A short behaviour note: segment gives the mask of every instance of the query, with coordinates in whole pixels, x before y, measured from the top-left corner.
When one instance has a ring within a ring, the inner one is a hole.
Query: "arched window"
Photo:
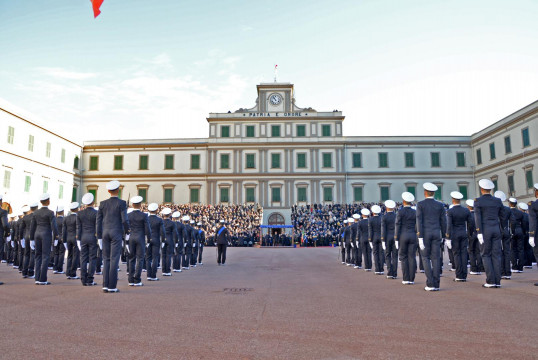
[[[268,225],[285,225],[285,220],[283,216],[279,213],[272,213],[269,218],[268,221]]]

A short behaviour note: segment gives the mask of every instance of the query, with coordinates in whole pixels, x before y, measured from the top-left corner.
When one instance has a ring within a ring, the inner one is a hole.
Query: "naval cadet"
[[[470,224],[467,230],[468,242],[469,246],[468,249],[470,265],[469,275],[481,275],[484,270],[483,267],[477,235],[475,223],[474,210],[474,200],[468,199],[466,202],[467,207],[471,214]]]
[[[518,273],[522,273],[524,265],[525,260],[524,243],[525,239],[525,235],[523,230],[524,226],[524,212],[517,208],[517,199],[513,198],[509,198],[509,205],[511,213],[510,220],[510,228],[512,236],[511,242],[512,248],[512,272]]]
[[[345,238],[344,240],[345,235],[345,231],[347,227],[348,221],[346,218],[344,221],[343,219],[343,225],[339,230],[339,235],[338,237],[341,255],[342,264],[346,264],[346,255]]]
[[[171,212],[172,212],[170,208],[166,207],[161,212],[163,219],[163,223],[165,231],[165,239],[161,245],[162,269],[162,276],[172,276],[171,271],[171,266],[172,256],[174,252],[175,246],[176,240],[177,242],[176,228],[173,222],[170,218]]]
[[[354,222],[354,218],[347,218],[347,226],[345,227],[343,235],[344,235],[343,239],[345,244],[346,258],[346,266],[352,266],[352,248],[355,244],[352,244],[352,230],[351,228]]]
[[[486,282],[482,287],[489,288],[497,288],[501,287],[501,277],[502,239],[503,235],[502,231],[501,224],[506,222],[506,215],[501,199],[491,196],[491,191],[495,187],[493,182],[488,179],[480,179],[479,185],[481,196],[474,201],[475,211],[475,222],[478,240],[481,247],[481,254],[486,274]]]
[[[368,226],[368,238],[371,245],[374,259],[375,273],[377,275],[384,275],[384,259],[381,238],[381,219],[379,215],[381,211],[380,205],[373,205],[371,209],[373,216],[369,219]]]
[[[358,214],[353,214],[352,217],[354,220],[353,224],[351,227],[351,240],[354,245],[353,252],[353,264],[355,269],[362,269],[362,253],[360,243],[359,225],[360,215]]]
[[[129,286],[144,286],[141,280],[142,266],[146,248],[145,244],[151,244],[151,229],[148,216],[140,210],[143,199],[141,196],[135,196],[130,199],[134,210],[128,214],[129,223],[131,229],[130,234],[126,235],[126,241],[128,241],[129,258],[128,259],[128,280]]]
[[[501,249],[501,279],[511,279],[512,270],[511,269],[511,243],[510,224],[511,212],[508,206],[503,205],[504,219],[501,223],[502,234]],[[503,204],[507,199],[505,193],[499,190],[494,192],[494,197],[499,198]]]
[[[206,239],[206,235],[204,229],[203,231],[203,226],[202,222],[198,222],[197,225],[198,229],[197,227],[199,242],[198,253],[198,257],[197,261],[198,265],[203,265],[202,259],[202,255],[205,244]]]
[[[416,261],[417,238],[416,227],[416,211],[410,206],[415,199],[414,195],[409,192],[402,193],[403,207],[398,212],[396,216],[394,237],[395,241],[395,247],[399,252],[399,258],[401,262],[402,274],[403,279],[402,284],[407,285],[414,285],[416,269],[417,268]]]
[[[176,236],[176,242],[174,248],[172,263],[172,272],[182,272],[181,266],[183,254],[183,235],[184,229],[183,224],[179,221],[181,214],[179,211],[175,211],[172,215],[172,219],[174,223]]]
[[[0,193],[0,222],[2,227],[0,230],[0,239],[1,241],[0,246],[4,247],[4,245],[5,241],[9,242],[11,241],[10,236],[10,230],[8,218],[8,212],[2,208],[3,197]],[[0,281],[0,285],[4,284]]]
[[[191,257],[191,261],[190,263],[192,267],[196,267],[198,253],[199,243],[199,238],[197,229],[195,227],[195,222],[192,218],[190,221],[191,233],[192,244]]]
[[[70,209],[70,214],[63,220],[62,241],[66,247],[67,253],[66,275],[67,279],[74,279],[72,280],[80,279],[76,272],[80,258],[80,252],[78,248],[76,240],[77,230],[76,226],[77,224],[77,214],[80,206],[78,202],[72,202],[69,207]]]
[[[538,183],[535,183],[533,189],[534,189],[534,193],[536,200],[531,203],[528,207],[529,223],[529,244],[532,246],[534,254],[538,261],[538,246],[536,246],[536,241],[535,237],[537,233],[538,223]],[[538,282],[533,285],[538,286]]]
[[[64,211],[64,206],[57,206],[57,216],[56,220],[59,233],[58,240],[54,248],[54,265],[53,274],[66,274],[63,270],[65,255],[66,248],[63,243],[62,239],[64,238],[62,233],[63,229]]]
[[[43,193],[40,199],[42,207],[34,212],[34,216],[31,224],[30,241],[35,243],[35,283],[38,285],[51,285],[47,280],[47,273],[53,239],[58,241],[58,231],[54,212],[48,209],[50,202],[50,195],[47,193]]]
[[[192,233],[191,228],[189,224],[190,218],[187,214],[182,217],[184,233],[183,238],[183,256],[182,267],[185,271],[190,269],[191,256],[192,250]]]
[[[32,220],[34,216],[34,212],[38,209],[38,202],[30,204],[32,206],[25,205],[22,210],[24,212],[24,216],[19,222],[19,228],[21,240],[20,241],[21,249],[22,247],[23,256],[21,264],[23,278],[34,279],[35,255],[35,251],[30,245],[30,236],[31,226]]]
[[[467,229],[472,225],[472,216],[470,212],[467,208],[461,206],[461,200],[464,195],[457,191],[454,191],[450,193],[452,200],[453,207],[447,211],[447,224],[446,243],[448,248],[452,250],[456,272],[455,282],[466,282],[467,276],[467,271],[468,237]]]
[[[80,278],[83,286],[92,286],[97,285],[94,281],[94,277],[96,265],[97,249],[98,245],[97,243],[96,230],[97,210],[93,209],[94,197],[93,193],[86,193],[81,200],[83,205],[85,205],[85,209],[77,213],[76,220],[77,237],[76,235],[77,246],[80,252]]]
[[[425,290],[428,291],[439,291],[440,287],[441,256],[440,252],[442,236],[446,233],[446,212],[443,204],[434,199],[434,195],[438,188],[435,184],[428,182],[423,184],[425,200],[418,202],[416,214],[417,218],[417,235],[424,268],[427,280]]]
[[[386,214],[381,217],[381,239],[383,248],[385,252],[385,262],[387,266],[387,279],[397,279],[398,259],[398,250],[395,246],[394,238],[395,232],[395,225],[396,215],[394,211],[396,204],[393,200],[387,200],[384,204],[387,210]]]
[[[157,216],[158,206],[155,202],[148,205],[148,210],[150,214],[148,218],[149,224],[150,224],[151,240],[146,246],[146,261],[147,277],[148,281],[158,281],[157,274],[157,269],[159,262],[159,255],[161,247],[161,242],[165,242],[165,232],[163,220]]]
[[[217,233],[216,237],[217,241],[217,248],[218,252],[217,261],[218,265],[225,265],[226,259],[226,254],[227,246],[230,240],[230,235],[229,231],[226,227],[225,221],[221,218],[219,228],[217,229]]]
[[[99,204],[99,208],[97,216],[97,234],[99,242],[102,244],[103,268],[103,292],[113,293],[120,292],[117,288],[118,271],[118,267],[122,249],[123,235],[128,234],[130,230],[129,223],[127,216],[127,205],[125,201],[118,198],[120,185],[119,181],[114,180],[107,183],[106,187],[110,195],[109,199],[103,201]]]
[[[369,226],[368,228],[369,220],[370,210],[364,207],[361,211],[362,218],[359,223],[358,228],[360,245],[362,252],[364,260],[364,270],[368,272],[372,271],[372,249],[370,245],[369,238]]]

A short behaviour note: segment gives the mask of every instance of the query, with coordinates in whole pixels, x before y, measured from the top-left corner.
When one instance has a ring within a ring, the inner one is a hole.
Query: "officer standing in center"
[[[134,209],[128,216],[131,231],[129,235],[125,235],[128,242],[129,255],[128,262],[128,278],[129,286],[144,286],[141,280],[142,264],[144,258],[146,246],[145,247],[146,241],[149,245],[151,241],[151,231],[148,216],[140,210],[143,199],[141,196],[136,196],[130,199]]]
[[[146,261],[147,277],[148,281],[158,281],[157,274],[158,260],[161,247],[161,241],[165,242],[165,233],[163,220],[157,216],[158,206],[155,202],[148,205],[148,210],[150,214],[148,218],[150,226],[151,236],[151,241],[146,246]]]
[[[371,208],[373,215],[369,220],[368,225],[368,238],[371,245],[374,259],[375,273],[377,275],[384,275],[384,258],[382,249],[381,234],[381,219],[379,215],[381,211],[380,205],[373,205]]]
[[[408,285],[413,285],[415,280],[416,266],[417,232],[416,234],[416,212],[411,206],[415,198],[413,194],[409,192],[402,193],[403,207],[398,211],[395,222],[395,231],[394,235],[395,239],[395,246],[399,251],[399,258],[401,262],[403,280],[401,284]]]
[[[64,218],[63,224],[62,237],[62,241],[67,247],[66,249],[68,253],[66,269],[66,275],[67,279],[79,279],[76,272],[77,268],[78,261],[76,260],[80,258],[80,252],[77,245],[76,240],[76,235],[77,215],[79,208],[79,202],[72,202],[70,205],[70,215]]]
[[[94,281],[94,277],[96,265],[97,249],[96,227],[97,211],[92,207],[94,200],[94,195],[91,193],[87,193],[82,198],[82,203],[87,207],[83,210],[78,212],[76,225],[77,231],[77,246],[80,252],[80,256],[81,280],[83,286],[92,286],[97,285]]]
[[[456,272],[455,282],[465,282],[467,278],[467,264],[468,260],[467,256],[468,252],[468,237],[467,230],[472,224],[472,219],[470,211],[466,208],[461,206],[461,200],[463,196],[460,192],[454,191],[450,194],[452,198],[453,207],[447,211],[447,230],[446,239],[447,247],[452,250]]]
[[[387,200],[384,204],[388,212],[381,218],[381,240],[384,245],[385,255],[385,262],[387,266],[387,279],[397,279],[398,257],[398,252],[394,240],[396,215],[394,211],[396,204],[393,200]]]
[[[217,246],[218,252],[217,261],[218,265],[225,265],[226,259],[226,252],[228,243],[230,240],[230,234],[228,230],[225,225],[225,221],[221,218],[219,227],[216,234],[217,242]]]

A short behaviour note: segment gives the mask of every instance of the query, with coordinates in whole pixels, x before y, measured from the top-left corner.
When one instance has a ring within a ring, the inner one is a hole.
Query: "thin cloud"
[[[39,67],[35,69],[35,70],[44,75],[52,77],[61,79],[76,80],[83,80],[93,78],[98,74],[93,73],[72,71],[66,69],[55,67]]]

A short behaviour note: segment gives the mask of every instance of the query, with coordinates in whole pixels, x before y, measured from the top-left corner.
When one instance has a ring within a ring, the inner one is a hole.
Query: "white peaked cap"
[[[402,199],[407,202],[411,202],[415,200],[415,196],[412,193],[408,192],[403,192],[402,195]]]
[[[195,221],[194,220],[190,220],[190,222],[192,225]]]
[[[172,217],[175,218],[179,218],[181,214],[179,211],[176,211],[172,213]]]
[[[110,191],[118,189],[120,186],[120,182],[116,180],[111,180],[113,181],[108,182],[106,186],[107,190],[111,190]]]
[[[63,212],[64,210],[64,206],[61,205],[57,207],[57,212]]]
[[[410,207],[414,210],[416,210],[416,206],[414,206]]]
[[[131,203],[136,204],[138,204],[142,202],[143,200],[142,196],[135,196],[130,199]]]
[[[381,211],[381,207],[377,205],[374,205],[371,207],[371,211],[376,214],[379,214]]]
[[[534,189],[537,190],[538,190],[538,183],[535,183],[534,185]]]
[[[396,207],[396,203],[392,200],[386,200],[384,204],[386,208],[393,209]]]
[[[153,212],[157,210],[158,208],[158,204],[154,203],[152,203],[148,205],[148,211]]]
[[[40,201],[45,201],[49,199],[50,199],[50,195],[47,193],[43,193],[40,198]]]
[[[40,205],[36,202],[34,202],[30,204],[30,208],[36,208]]]
[[[354,220],[352,217],[347,219],[348,221],[348,223],[353,222],[354,222]]]
[[[430,182],[427,182],[423,184],[423,188],[428,191],[434,192],[438,190],[438,187],[434,184]]]
[[[360,219],[360,215],[358,214],[354,214],[351,216],[355,219]]]
[[[182,221],[189,221],[190,217],[188,215],[184,215],[182,218]]]
[[[494,189],[495,185],[494,184],[491,180],[487,179],[481,179],[479,182],[479,187],[486,190],[490,190]]]
[[[513,197],[511,197],[507,200],[509,200],[509,202],[513,203],[517,203],[517,199]]]
[[[85,205],[87,205],[91,204],[94,200],[94,195],[91,193],[86,193],[82,198],[82,203]]]
[[[168,215],[172,213],[170,212],[172,212],[170,208],[167,207],[165,208],[160,212],[164,215]]]
[[[226,220],[222,219],[221,218],[220,223],[224,223],[225,221]]]
[[[130,212],[134,211],[134,208],[128,208],[127,210],[127,214],[132,213]]]
[[[528,205],[526,203],[520,202],[517,206],[522,210],[528,210]]]
[[[71,202],[69,208],[70,206],[70,210],[74,210],[78,208],[80,206],[78,202]]]
[[[466,201],[466,205],[470,207],[474,207],[474,200],[470,199],[469,199],[467,200]]]
[[[364,209],[361,209],[361,214],[365,216],[371,215],[370,214],[370,210],[366,208],[362,208]]]
[[[348,220],[346,219],[342,222],[345,224],[349,223],[348,222]]]
[[[450,196],[454,199],[459,200],[463,199],[463,194],[459,193],[461,192],[456,191],[452,191],[450,194]]]
[[[506,196],[504,192],[499,190],[494,193],[494,197],[498,198],[499,199],[504,202],[506,200]]]
[[[21,211],[24,212],[28,212],[30,209],[31,208],[27,205],[26,205],[22,207]]]
[[[200,222],[198,222],[197,225],[200,226],[203,224]]]

